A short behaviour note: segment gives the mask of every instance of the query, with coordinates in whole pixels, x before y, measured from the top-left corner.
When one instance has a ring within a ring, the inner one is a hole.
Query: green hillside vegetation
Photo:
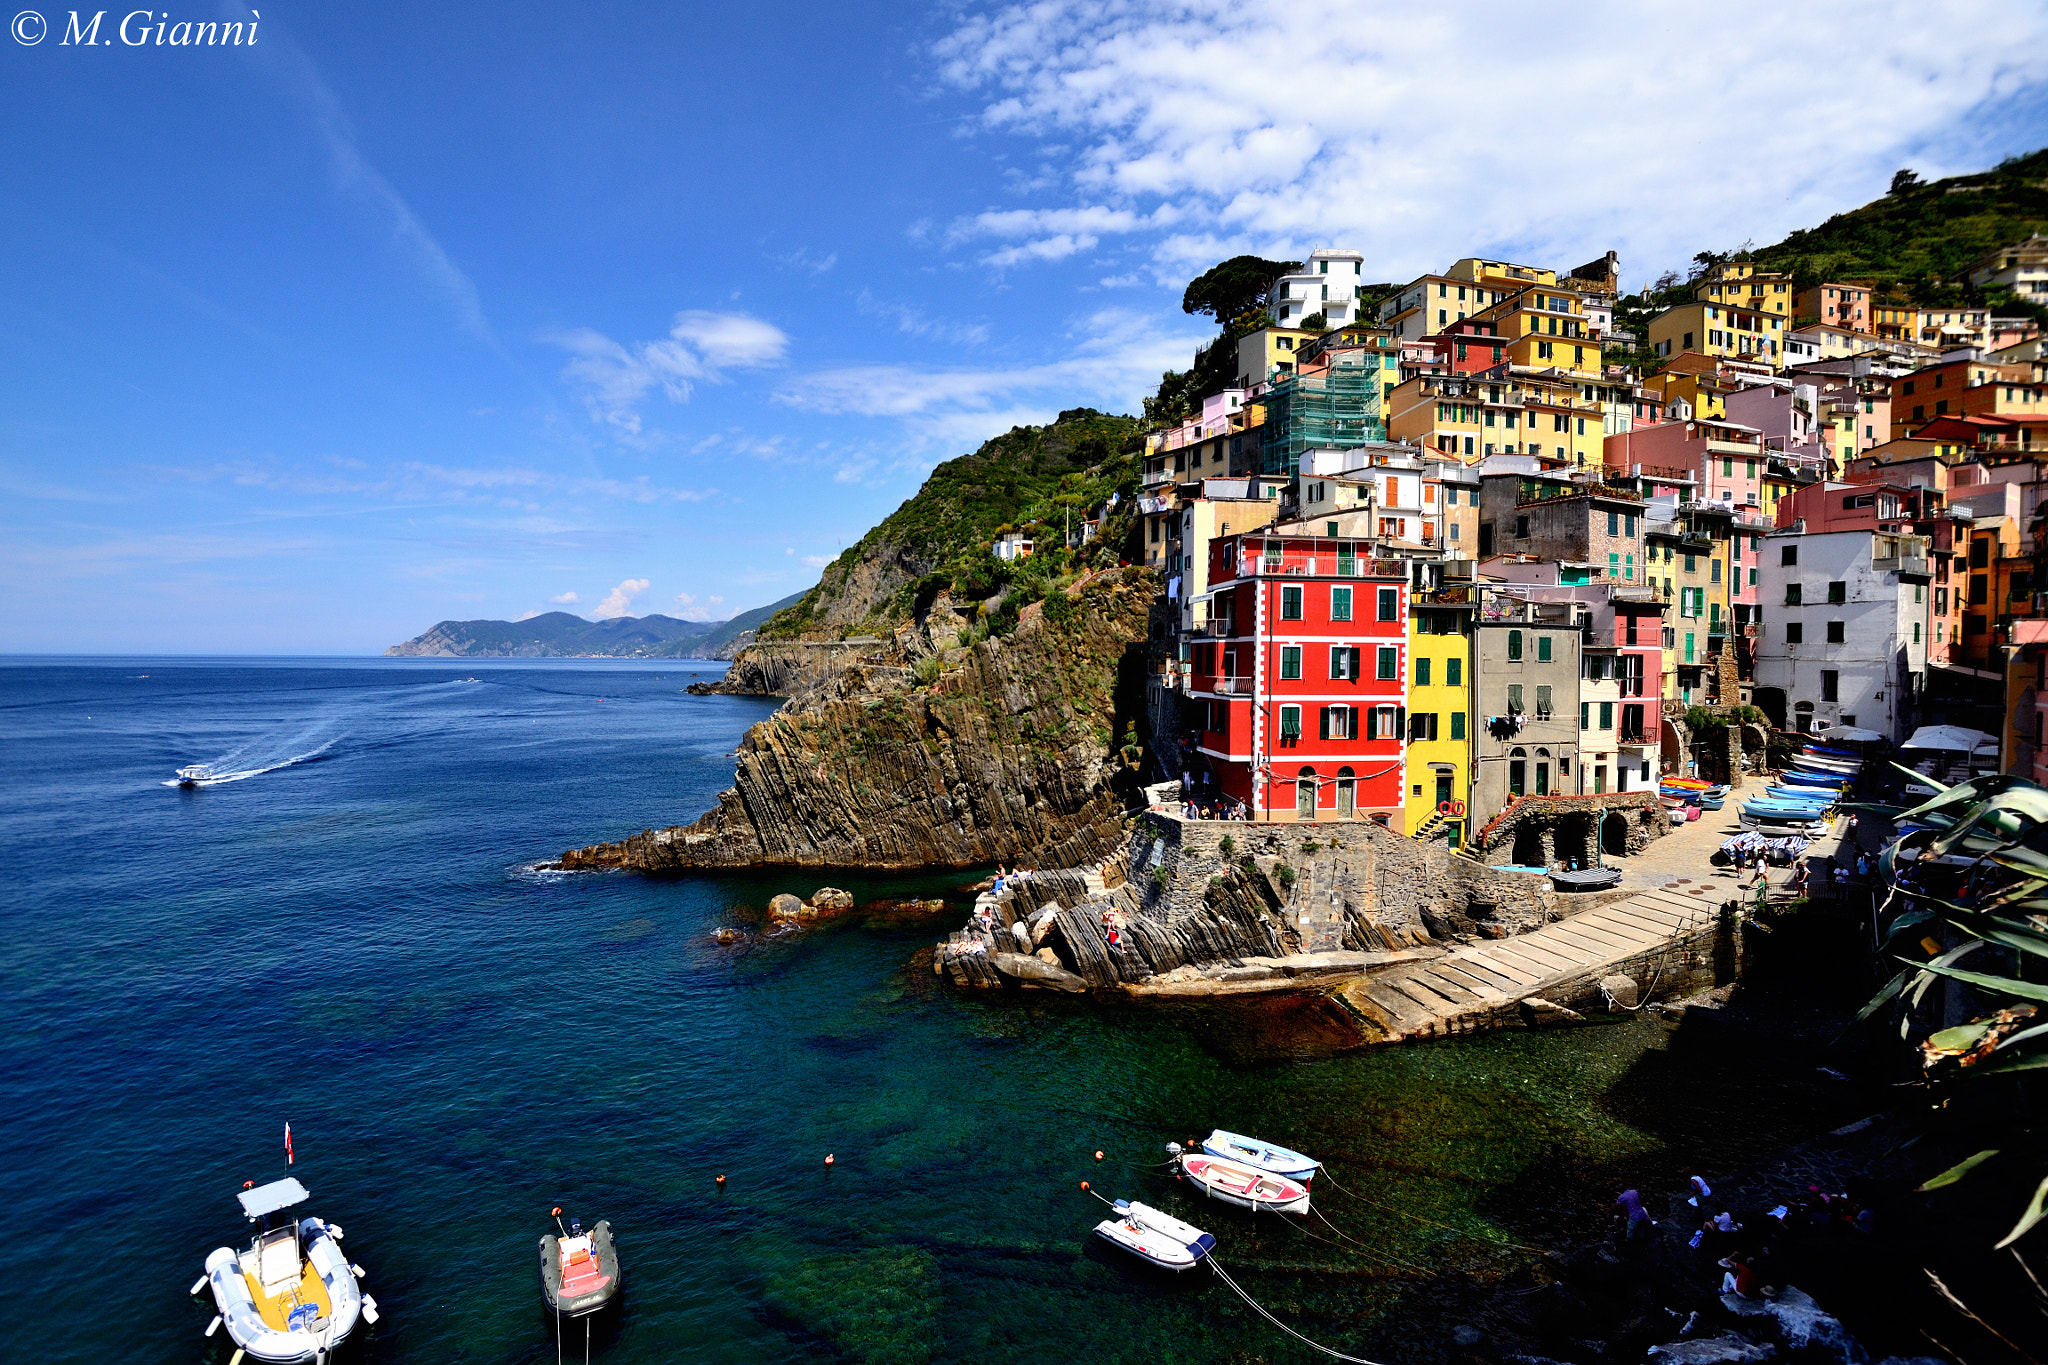
[[[1062,412],[1050,427],[1018,427],[985,443],[977,452],[940,464],[916,493],[825,569],[818,585],[760,629],[760,640],[853,636],[886,632],[930,605],[941,591],[985,604],[985,628],[1000,634],[1014,624],[1018,610],[1086,569],[1116,564],[1130,535],[1140,464],[1139,420],[1083,408]],[[1115,493],[1120,500],[1095,540],[1073,552],[1063,547],[1067,526],[1078,532],[1086,514]],[[1030,559],[1005,563],[992,555],[997,536],[1012,529],[1032,534],[1037,546]]]
[[[720,622],[687,621],[658,614],[593,621],[565,612],[550,612],[518,621],[491,620],[443,621],[419,637],[386,653],[397,652],[430,640],[452,651],[455,657],[605,657],[680,658],[707,657],[800,599],[798,594]]]

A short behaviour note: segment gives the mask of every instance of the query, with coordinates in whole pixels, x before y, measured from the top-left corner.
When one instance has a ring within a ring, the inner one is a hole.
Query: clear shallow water
[[[540,1362],[556,1355],[537,1306],[532,1249],[551,1203],[617,1227],[629,1289],[606,1360],[1126,1361],[1308,1360],[1203,1275],[1169,1284],[1089,1244],[1099,1207],[1075,1183],[1158,1204],[1211,1229],[1246,1288],[1314,1337],[1398,1352],[1374,1327],[1434,1270],[1511,1265],[1514,1250],[1602,1225],[1611,1170],[1649,1169],[1682,1136],[1692,1160],[1735,1157],[1783,1128],[1734,1118],[1722,1089],[1678,1068],[1653,1022],[1272,1064],[1250,1059],[1316,1049],[1313,1008],[1278,1004],[1230,1017],[1179,1010],[1115,1011],[1067,1000],[963,999],[938,989],[925,950],[941,928],[855,919],[735,952],[711,941],[716,926],[753,923],[769,894],[834,882],[860,898],[951,893],[966,879],[756,874],[663,881],[528,871],[560,849],[695,815],[731,780],[730,750],[771,703],[683,693],[718,665],[570,662],[77,660],[0,663],[0,722],[15,779],[0,790],[0,831],[17,867],[0,895],[0,968],[9,1022],[0,1059],[0,1163],[15,1234],[0,1252],[16,1309],[0,1317],[6,1359],[226,1359],[225,1335],[201,1341],[211,1303],[184,1296],[210,1248],[243,1238],[233,1192],[284,1173],[280,1130],[289,1118],[313,1211],[342,1224],[384,1318],[353,1345],[357,1360]],[[1162,1143],[1215,1125],[1258,1133],[1323,1156],[1361,1203],[1330,1190],[1317,1200],[1353,1243],[1186,1200],[1152,1168]],[[199,761],[248,777],[194,790],[165,787],[174,768]]]

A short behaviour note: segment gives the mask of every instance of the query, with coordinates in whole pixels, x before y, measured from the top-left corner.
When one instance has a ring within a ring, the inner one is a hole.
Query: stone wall
[[[1669,818],[1657,793],[1650,790],[1596,795],[1528,796],[1518,798],[1500,815],[1476,833],[1472,844],[1478,856],[1487,860],[1510,857],[1520,838],[1526,845],[1525,832],[1532,833],[1540,849],[1540,862],[1547,866],[1562,861],[1598,861],[1601,855],[1600,837],[1609,814],[1619,814],[1626,823],[1624,855],[1634,855],[1670,831]]]

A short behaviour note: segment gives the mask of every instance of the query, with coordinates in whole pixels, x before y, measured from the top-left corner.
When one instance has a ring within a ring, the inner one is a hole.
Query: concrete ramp
[[[1695,896],[1664,887],[1583,912],[1519,936],[1462,946],[1423,965],[1395,967],[1348,983],[1336,996],[1389,1042],[1469,1033],[1548,1015],[1554,1007],[1605,1001],[1598,984],[1607,976],[1626,976],[1636,984],[1641,999],[1697,988],[1702,971],[1711,975],[1714,965],[1713,943],[1727,889],[1714,886]]]

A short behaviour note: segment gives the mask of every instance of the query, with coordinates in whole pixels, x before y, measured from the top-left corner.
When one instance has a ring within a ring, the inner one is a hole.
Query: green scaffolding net
[[[1292,375],[1274,380],[1261,400],[1265,406],[1261,470],[1262,474],[1290,476],[1298,472],[1302,453],[1314,449],[1347,449],[1387,440],[1382,410],[1382,372],[1378,364],[1339,365],[1305,375]]]

